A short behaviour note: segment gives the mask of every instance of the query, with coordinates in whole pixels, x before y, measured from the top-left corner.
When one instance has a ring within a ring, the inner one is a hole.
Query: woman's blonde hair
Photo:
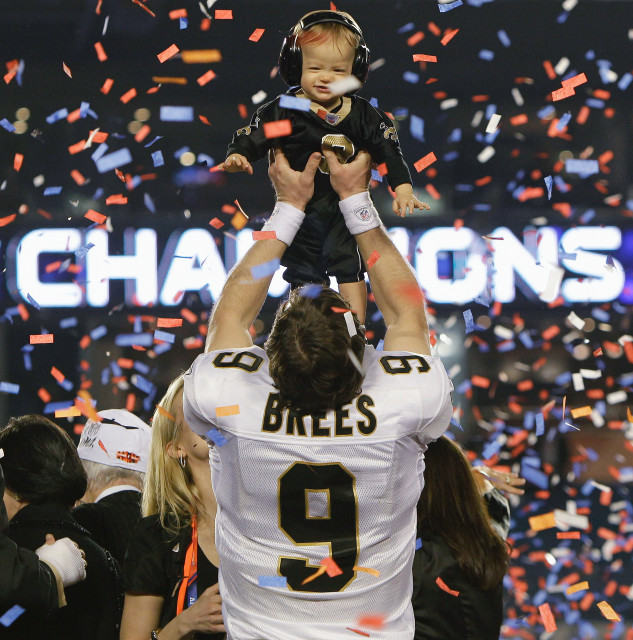
[[[175,447],[182,434],[182,430],[176,422],[175,397],[184,389],[184,373],[171,382],[165,394],[156,407],[151,423],[152,429],[149,464],[144,483],[142,502],[142,510],[143,516],[158,514],[162,527],[169,532],[176,535],[178,531],[189,524],[193,515],[198,516],[202,509],[202,501],[196,488],[188,465],[182,466],[177,458],[168,454],[168,446]]]

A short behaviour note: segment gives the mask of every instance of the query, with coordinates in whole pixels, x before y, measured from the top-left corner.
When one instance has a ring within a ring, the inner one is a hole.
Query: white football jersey
[[[450,393],[453,387],[439,358],[403,352],[378,352],[368,345],[362,362],[366,373],[360,396],[338,410],[305,415],[278,409],[278,395],[270,377],[267,354],[260,347],[214,351],[198,357],[185,377],[184,418],[195,433],[214,441],[210,454],[212,482],[217,501],[216,542],[221,562],[219,580],[228,640],[349,640],[360,637],[353,629],[370,633],[373,640],[408,640],[414,638],[414,618],[411,604],[412,568],[416,536],[416,506],[423,486],[424,452],[428,443],[438,438],[448,427],[452,413]],[[362,627],[362,616],[385,616],[380,629]],[[327,557],[335,560],[335,568],[314,577]]]

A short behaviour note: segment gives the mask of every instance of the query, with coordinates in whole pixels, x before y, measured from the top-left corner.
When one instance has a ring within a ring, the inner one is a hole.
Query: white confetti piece
[[[485,163],[489,160],[494,156],[496,152],[494,146],[488,145],[478,154],[477,159],[481,164]]]
[[[494,113],[496,114],[493,114],[488,123],[486,127],[486,133],[493,133],[498,127],[499,123],[501,119],[501,115]]]
[[[351,92],[355,91],[361,87],[362,83],[354,76],[351,75],[347,77],[336,81],[331,83],[328,88],[332,93],[334,95],[342,95]]]

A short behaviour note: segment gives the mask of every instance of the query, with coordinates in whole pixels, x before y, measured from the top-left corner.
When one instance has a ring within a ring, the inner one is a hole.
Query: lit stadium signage
[[[547,303],[561,296],[570,303],[599,303],[618,299],[626,285],[623,265],[611,255],[622,246],[622,232],[615,226],[575,227],[564,231],[551,227],[527,228],[520,239],[504,226],[483,237],[469,228],[440,227],[421,232],[400,227],[390,229],[391,236],[402,255],[408,255],[429,300],[438,304],[465,304],[476,298],[509,303],[515,299],[517,288],[530,298]],[[40,307],[105,307],[110,305],[110,282],[117,280],[124,281],[126,303],[131,306],[178,305],[186,292],[206,290],[211,299],[217,299],[229,268],[211,232],[199,227],[174,231],[161,251],[157,232],[152,228],[128,229],[124,232],[122,255],[111,253],[109,247],[110,234],[104,229],[53,228],[32,230],[10,242],[6,252],[7,288],[16,301],[35,301]],[[236,234],[235,239],[225,235],[225,243],[235,243],[229,253],[239,260],[252,243],[252,231],[244,229]],[[66,254],[66,265],[73,264],[80,275],[59,277],[45,268],[54,257]],[[288,287],[279,270],[274,276],[270,291],[273,298],[284,295]]]

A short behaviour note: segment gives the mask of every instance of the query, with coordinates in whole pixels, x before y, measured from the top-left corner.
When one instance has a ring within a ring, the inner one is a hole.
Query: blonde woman
[[[215,544],[214,525],[217,506],[211,485],[207,443],[191,431],[184,419],[182,406],[183,378],[182,374],[172,382],[154,413],[149,463],[144,485],[142,505],[143,517],[130,541],[126,555],[124,571],[125,601],[120,640],[147,640],[152,637],[164,640],[196,639],[219,640],[225,638],[218,584],[218,556]]]

